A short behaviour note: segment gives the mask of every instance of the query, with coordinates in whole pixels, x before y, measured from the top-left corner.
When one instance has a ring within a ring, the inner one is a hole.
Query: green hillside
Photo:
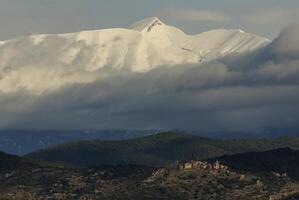
[[[72,166],[82,167],[103,165],[116,164],[138,164],[152,166],[162,166],[177,160],[204,159],[230,154],[257,151],[262,151],[285,147],[289,147],[295,149],[299,149],[299,137],[283,137],[271,139],[259,139],[229,140],[220,140],[204,138],[196,136],[179,133],[168,132],[137,139],[116,141],[103,141],[101,140],[76,142],[57,146],[29,154],[27,157],[37,159],[46,160],[46,161],[62,163]]]

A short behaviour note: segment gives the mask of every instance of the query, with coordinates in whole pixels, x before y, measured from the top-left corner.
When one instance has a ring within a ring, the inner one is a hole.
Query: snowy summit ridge
[[[144,73],[154,68],[161,66],[171,66],[181,64],[198,64],[232,54],[249,52],[266,46],[270,41],[265,38],[239,30],[230,30],[222,29],[214,30],[195,35],[188,35],[179,29],[175,27],[167,25],[155,16],[135,23],[128,28],[118,28],[77,32],[75,33],[34,35],[0,42],[0,92],[13,92],[24,89],[36,93],[40,93],[51,90],[54,90],[69,84],[78,83],[89,83],[102,78],[106,76],[107,71],[112,72],[116,70],[128,70],[133,72]]]
[[[161,26],[165,25],[161,20],[156,17],[151,17],[146,19],[145,19],[137,22],[132,25],[129,27],[130,29],[142,32],[150,32],[154,27]]]

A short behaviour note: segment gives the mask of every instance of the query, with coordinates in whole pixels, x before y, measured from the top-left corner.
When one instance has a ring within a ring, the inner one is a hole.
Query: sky
[[[0,0],[0,40],[8,39],[25,35],[41,33],[53,33],[72,32],[89,29],[98,29],[114,27],[126,27],[135,22],[141,19],[152,16],[157,16],[167,24],[176,26],[188,33],[193,34],[216,28],[238,28],[267,37],[271,39],[275,38],[283,28],[295,23],[299,17],[299,1],[297,0],[236,0],[222,0],[220,1],[212,0],[113,0]]]

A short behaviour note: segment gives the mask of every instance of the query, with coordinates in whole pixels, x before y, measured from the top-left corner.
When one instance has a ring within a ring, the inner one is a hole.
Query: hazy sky
[[[296,22],[299,17],[299,0],[293,0],[207,0],[0,0],[0,40],[2,40],[28,34],[45,33],[72,32],[87,29],[95,29],[113,27],[126,27],[138,20],[151,16],[159,16],[165,23],[179,27],[188,33],[196,33],[207,30],[217,28],[238,28],[272,38],[278,35],[279,31],[287,26]]]

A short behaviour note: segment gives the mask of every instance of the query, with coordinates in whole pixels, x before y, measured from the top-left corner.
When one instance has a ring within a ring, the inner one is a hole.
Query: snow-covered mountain
[[[265,46],[270,42],[268,39],[239,30],[225,30],[223,29],[206,32],[196,35],[188,35],[176,28],[165,24],[157,18],[153,17],[136,23],[128,28],[118,28],[77,32],[78,33],[36,35],[9,40],[0,42],[0,92],[13,92],[24,89],[34,93],[38,93],[59,88],[66,85],[74,83],[89,83],[101,78],[105,78],[111,71],[120,70],[126,70],[143,73],[159,66],[170,66],[179,64],[196,63],[201,63],[233,53],[242,53],[252,51]]]

